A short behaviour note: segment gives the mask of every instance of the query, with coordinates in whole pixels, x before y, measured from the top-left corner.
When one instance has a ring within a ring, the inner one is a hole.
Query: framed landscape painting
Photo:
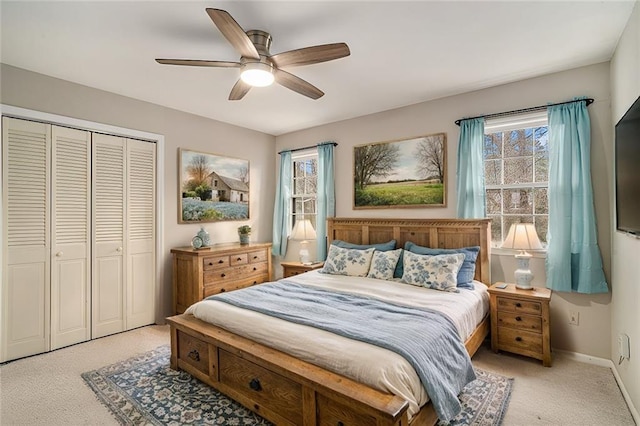
[[[250,186],[249,161],[183,149],[179,149],[178,157],[179,163],[179,189],[178,218],[180,223],[208,222],[234,220],[244,220],[249,218],[249,192]]]
[[[373,143],[354,147],[354,209],[362,209],[416,207],[446,207],[446,133],[437,133],[428,135],[398,140]]]

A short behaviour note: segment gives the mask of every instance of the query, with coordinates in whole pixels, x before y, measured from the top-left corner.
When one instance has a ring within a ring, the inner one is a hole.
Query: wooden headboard
[[[327,232],[329,245],[335,239],[357,244],[370,244],[383,243],[395,239],[397,248],[403,248],[407,241],[411,241],[417,245],[434,248],[459,248],[473,246],[480,246],[480,251],[476,263],[475,279],[487,285],[491,285],[490,274],[490,219],[375,219],[353,218],[327,218]]]

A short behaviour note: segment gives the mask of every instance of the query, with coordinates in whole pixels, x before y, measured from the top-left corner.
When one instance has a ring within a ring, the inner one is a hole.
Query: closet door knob
[[[118,252],[122,252],[123,250],[123,248],[121,247],[119,247],[115,250]]]
[[[63,252],[61,251],[60,251],[56,253],[56,257],[61,257],[63,256]]]

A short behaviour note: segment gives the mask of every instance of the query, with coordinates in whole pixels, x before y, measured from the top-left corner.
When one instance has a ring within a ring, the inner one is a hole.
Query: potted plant
[[[243,226],[238,227],[238,233],[240,240],[240,244],[248,244],[249,242],[249,236],[251,232],[251,227],[248,225],[241,225]]]

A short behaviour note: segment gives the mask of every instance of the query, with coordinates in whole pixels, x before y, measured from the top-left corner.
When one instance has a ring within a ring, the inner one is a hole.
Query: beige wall
[[[612,260],[612,277],[613,281],[612,304],[611,358],[628,394],[633,405],[632,409],[636,422],[640,421],[638,413],[640,405],[640,240],[615,231],[613,220],[611,229],[613,243]],[[640,2],[636,1],[636,5],[611,61],[612,122],[616,123],[640,95]],[[617,339],[620,333],[626,333],[630,338],[630,359],[618,365]]]
[[[455,217],[456,195],[455,191],[457,144],[459,129],[453,122],[459,118],[510,110],[571,99],[582,95],[594,98],[595,102],[589,108],[592,125],[592,174],[598,178],[593,181],[598,225],[598,237],[606,273],[609,278],[611,237],[612,168],[611,151],[612,144],[609,81],[609,63],[595,65],[478,91],[427,102],[283,135],[276,138],[277,150],[300,147],[330,140],[339,142],[335,152],[336,176],[336,208],[338,216],[397,217],[415,218],[430,217]],[[448,137],[447,152],[447,208],[411,209],[352,210],[352,179],[353,145],[427,134],[446,131]],[[592,296],[556,293],[551,300],[552,347],[610,359],[611,331],[610,294]],[[511,280],[515,266],[512,256],[492,255],[492,281]],[[540,285],[544,283],[544,259],[533,259],[536,282]],[[579,311],[580,321],[578,326],[568,325],[570,311]]]
[[[269,135],[205,118],[42,75],[2,64],[0,70],[0,103],[89,121],[164,135],[164,184],[165,204],[159,207],[164,215],[163,237],[165,246],[162,258],[164,263],[164,279],[161,283],[161,298],[158,302],[160,320],[171,313],[171,277],[170,248],[187,245],[198,230],[200,225],[177,223],[178,178],[177,157],[178,148],[184,148],[250,160],[250,220],[210,223],[204,225],[214,242],[238,241],[236,228],[241,224],[249,224],[253,227],[252,241],[271,241],[273,201],[275,196],[275,169],[273,159],[275,155],[275,138]]]

